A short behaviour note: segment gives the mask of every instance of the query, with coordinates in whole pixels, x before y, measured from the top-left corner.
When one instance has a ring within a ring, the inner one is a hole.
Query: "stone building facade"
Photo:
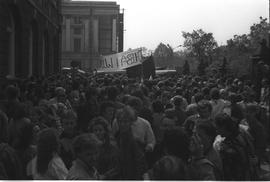
[[[99,58],[100,55],[106,55],[124,51],[123,50],[123,15],[120,11],[120,6],[116,2],[98,1],[78,1],[62,0],[62,13],[63,17],[62,32],[62,67],[70,67],[71,62],[77,62],[80,68],[86,70],[91,70],[95,67],[94,65]]]
[[[61,23],[61,0],[0,0],[0,77],[5,77],[8,75],[19,77],[27,77],[31,75],[48,75],[59,71],[60,67],[61,43],[60,45]]]

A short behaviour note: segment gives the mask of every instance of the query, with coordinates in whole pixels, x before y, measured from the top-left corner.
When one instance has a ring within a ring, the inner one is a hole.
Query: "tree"
[[[185,40],[183,46],[184,47],[188,50],[190,56],[195,57],[196,57],[199,62],[198,70],[200,73],[204,73],[205,72],[201,69],[205,69],[206,65],[208,65],[208,61],[205,62],[205,60],[211,59],[213,51],[218,46],[217,43],[214,38],[212,33],[207,33],[205,32],[201,29],[197,30],[193,30],[193,32],[192,33],[186,32],[183,31],[182,34]]]
[[[230,67],[231,70],[239,76],[242,75],[246,74],[250,74],[250,73],[249,69],[250,65],[248,61],[252,55],[259,54],[260,54],[259,48],[263,45],[263,39],[267,39],[268,37],[268,33],[270,29],[269,23],[267,23],[267,19],[265,18],[260,17],[260,21],[258,23],[254,23],[250,28],[250,32],[248,34],[238,35],[234,35],[233,39],[229,39],[227,42],[226,49],[226,54],[225,55],[228,59],[228,63]],[[264,51],[267,52],[269,51]]]
[[[183,74],[186,75],[190,74],[190,68],[189,64],[187,60],[185,60],[185,62],[183,66]]]
[[[227,71],[227,60],[225,56],[223,59],[223,61],[219,69],[220,72],[222,76],[226,75]]]
[[[210,56],[215,48],[217,47],[217,44],[214,38],[212,33],[207,33],[205,32],[201,29],[197,30],[193,30],[193,33],[185,32],[183,30],[182,35],[185,39],[183,47],[184,47],[189,51],[190,55],[198,58],[198,60],[204,59],[206,57]]]
[[[172,47],[168,44],[166,45],[162,43],[160,43],[157,47],[154,52],[154,57],[157,57],[168,58],[173,56],[173,51]]]
[[[166,66],[166,67],[170,65],[172,62],[172,61],[174,54],[172,47],[169,45],[168,44],[166,45],[162,43],[160,43],[157,47],[154,52],[154,59],[156,63],[157,66],[161,66],[162,67]]]

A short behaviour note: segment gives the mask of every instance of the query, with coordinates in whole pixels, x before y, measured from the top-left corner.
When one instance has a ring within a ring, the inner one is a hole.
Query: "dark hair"
[[[95,135],[91,133],[85,133],[75,137],[72,144],[73,146],[73,150],[75,157],[78,157],[79,154],[88,149],[92,149],[96,147],[101,144],[101,143]]]
[[[180,107],[183,102],[183,100],[184,100],[182,96],[178,96],[178,95],[174,97],[173,98],[173,102],[174,106]]]
[[[198,107],[198,111],[202,110],[206,108],[208,108],[209,111],[210,109],[210,113],[212,111],[212,107],[211,103],[207,100],[202,100],[200,101],[199,101],[197,105]]]
[[[7,144],[5,143],[0,143],[0,154],[1,172],[1,180],[21,180],[23,176],[23,171],[22,166],[18,157],[16,154],[15,150]]]
[[[152,104],[152,106],[153,112],[160,113],[164,112],[164,107],[161,101],[159,100],[155,100]]]
[[[115,108],[115,106],[113,102],[111,101],[105,101],[107,102],[102,102],[100,106],[100,114],[103,115],[105,113],[106,109],[110,107]]]
[[[212,99],[216,100],[220,98],[219,90],[216,88],[212,88],[210,92],[210,95]]]
[[[37,146],[37,171],[38,173],[43,174],[47,171],[49,163],[52,159],[53,157],[53,153],[58,151],[59,141],[59,139],[56,130],[51,128],[50,128],[42,130],[38,135]]]
[[[13,85],[9,85],[6,89],[6,95],[8,99],[9,100],[16,99],[19,95],[19,89]]]
[[[170,119],[174,119],[176,116],[177,118],[177,114],[175,109],[171,108],[167,109],[165,111],[165,117],[166,117]]]
[[[25,150],[26,149],[32,144],[34,132],[34,126],[28,118],[24,118],[19,121],[18,122],[18,126],[15,132],[16,132],[16,139],[13,147],[16,149],[21,149]]]
[[[173,155],[178,157],[185,161],[187,161],[189,157],[189,138],[188,136],[183,129],[180,129],[176,128],[178,129],[173,129],[165,131],[164,135],[163,146],[166,148],[169,155]]]
[[[117,87],[113,86],[111,86],[107,88],[107,95],[109,100],[115,100],[117,96],[119,91],[118,91]]]
[[[212,123],[208,122],[200,122],[196,127],[196,129],[200,129],[204,131],[207,136],[211,137],[212,144],[214,142],[217,135],[217,132],[215,127]]]
[[[182,159],[173,157],[174,156],[164,156],[154,165],[153,170],[153,179],[151,180],[185,180],[187,176],[186,175],[186,166]]]
[[[88,101],[91,97],[92,97],[97,95],[98,93],[96,88],[94,87],[88,87],[86,91],[86,92],[85,96]]]
[[[195,94],[194,97],[196,103],[197,103],[202,100],[204,99],[204,97],[202,93],[200,92],[199,92]]]
[[[93,130],[94,126],[99,125],[100,125],[104,128],[105,132],[105,140],[104,144],[107,146],[109,145],[110,141],[109,130],[109,126],[106,120],[102,117],[96,117],[92,119],[88,127],[89,130],[92,134],[93,132]]]
[[[222,113],[218,114],[215,118],[215,123],[217,127],[221,127],[225,129],[227,131],[231,133],[232,133],[233,136],[236,136],[239,132],[239,127],[237,122],[233,121],[231,117],[227,114],[225,113]]]
[[[140,98],[133,96],[131,96],[128,100],[127,105],[128,105],[135,109],[137,111],[135,112],[140,112],[141,109],[143,105],[142,100]]]

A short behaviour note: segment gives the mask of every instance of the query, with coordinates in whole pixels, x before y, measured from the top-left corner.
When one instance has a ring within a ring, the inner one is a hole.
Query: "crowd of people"
[[[263,78],[261,93],[256,92],[255,87],[251,81],[228,76],[220,77],[210,76],[178,75],[172,76],[162,75],[150,80],[133,79],[121,74],[94,75],[90,77],[83,77],[79,75],[59,74],[48,77],[32,77],[26,80],[16,81],[6,80],[1,89],[0,98],[0,179],[15,180],[19,179],[26,180],[32,179],[41,180],[71,179],[76,180],[181,180],[253,180],[270,179],[269,171],[260,168],[264,164],[270,162],[270,158],[268,150],[269,138],[269,82],[268,78]]]

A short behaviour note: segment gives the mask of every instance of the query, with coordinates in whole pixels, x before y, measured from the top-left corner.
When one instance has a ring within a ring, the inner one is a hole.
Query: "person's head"
[[[210,95],[210,89],[208,87],[204,87],[203,89],[202,87],[202,93],[205,98],[207,96]]]
[[[13,100],[18,99],[19,95],[19,89],[13,85],[9,85],[8,87],[7,85],[6,91],[6,95],[8,100]]]
[[[198,108],[197,104],[191,104],[187,106],[186,112],[187,116],[189,116],[193,115],[198,114]]]
[[[109,128],[107,121],[102,117],[96,117],[92,119],[88,128],[90,132],[96,135],[98,139],[102,142],[110,142],[108,141],[109,139],[109,131],[108,126]]]
[[[204,99],[204,97],[202,93],[200,92],[199,92],[195,94],[194,97],[196,103],[197,103],[202,100]]]
[[[218,89],[216,88],[212,88],[210,92],[211,99],[216,100],[218,100],[220,98],[220,94]]]
[[[205,119],[210,117],[212,111],[212,107],[210,102],[206,100],[200,100],[202,101],[198,102],[197,106],[198,110],[198,112],[201,118]]]
[[[128,130],[129,129],[130,129],[131,124],[137,120],[137,114],[135,110],[131,107],[129,106],[125,106],[125,107],[117,111],[116,118],[119,123],[119,128],[120,132],[124,131],[123,132]]]
[[[159,160],[153,168],[153,176],[149,176],[151,177],[151,180],[185,180],[187,176],[186,171],[186,166],[182,159],[173,157],[171,156],[165,156]]]
[[[178,157],[185,161],[187,161],[189,157],[189,138],[187,134],[181,129],[170,129],[172,130],[167,130],[164,134],[163,147],[164,145],[165,152],[169,155],[173,155]]]
[[[216,129],[214,125],[212,123],[208,122],[202,122],[197,125],[195,131],[201,140],[204,147],[204,152],[206,152],[212,147],[214,142],[217,135]]]
[[[247,118],[254,118],[258,112],[259,110],[259,106],[257,104],[251,103],[247,103],[246,108],[245,106],[245,111],[244,111],[246,119]]]
[[[224,89],[220,89],[219,94],[220,94],[220,98],[225,99],[223,100],[227,100],[229,95],[228,96],[228,92]]]
[[[152,109],[154,113],[163,113],[164,111],[164,107],[161,101],[159,100],[155,100],[152,104]]]
[[[215,124],[217,129],[217,133],[224,137],[234,137],[238,135],[239,131],[238,123],[233,120],[230,116],[225,113],[220,113],[222,114],[218,114],[215,118]]]
[[[31,122],[30,119],[26,118],[21,118],[17,123],[17,127],[14,129],[17,130],[13,133],[15,133],[14,140],[12,144],[12,148],[13,147],[16,149],[20,149],[24,150],[31,145],[33,141],[34,131],[34,126]]]
[[[113,102],[109,101],[101,103],[100,108],[100,112],[101,116],[102,116],[109,122],[111,122],[113,119],[115,112],[115,107]]]
[[[98,158],[99,152],[99,147],[101,146],[101,142],[100,141],[94,134],[86,133],[84,134],[82,134],[76,137],[75,138],[72,144],[73,145],[73,149],[74,155],[77,159],[79,159],[84,162],[87,166],[94,166],[96,163]]]
[[[62,87],[58,87],[56,88],[55,89],[55,94],[58,102],[65,103],[66,99],[66,92],[64,88]]]
[[[116,88],[118,87],[112,86],[111,86],[107,88],[107,95],[109,100],[114,101],[115,101],[119,93],[118,89]]]
[[[182,96],[176,95],[178,96],[174,96],[171,100],[171,101],[175,108],[182,108],[183,106],[182,107],[183,101],[184,100]]]
[[[62,125],[65,133],[71,135],[75,134],[74,133],[74,129],[77,123],[77,117],[76,113],[71,110],[67,110],[67,111],[63,113],[61,117],[62,121]]]
[[[50,128],[46,128],[48,129],[41,130],[38,135],[37,144],[37,172],[41,174],[47,173],[46,172],[48,168],[48,165],[51,160],[54,156],[54,154],[58,152],[59,146],[59,138],[57,132],[57,130]]]
[[[142,100],[140,98],[133,96],[131,96],[128,101],[127,105],[128,105],[134,109],[135,109],[136,112],[139,113],[143,106]]]
[[[88,87],[86,91],[85,96],[87,101],[91,100],[91,98],[96,97],[98,94],[98,92],[96,88],[94,87]]]

